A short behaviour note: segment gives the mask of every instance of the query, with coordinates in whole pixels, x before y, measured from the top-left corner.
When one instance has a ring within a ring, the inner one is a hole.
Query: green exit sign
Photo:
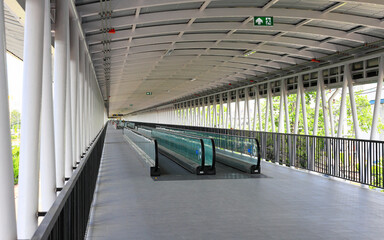
[[[254,26],[273,26],[273,17],[269,17],[263,16],[264,17],[256,16],[254,18]]]
[[[146,95],[152,95],[152,92],[146,92]]]

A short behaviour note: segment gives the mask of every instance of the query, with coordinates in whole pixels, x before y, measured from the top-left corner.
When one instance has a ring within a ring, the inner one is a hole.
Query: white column
[[[380,105],[382,89],[383,85],[384,71],[384,58],[383,54],[380,58],[379,69],[378,79],[377,83],[376,94],[375,99],[373,116],[370,139],[373,140],[379,140],[377,125],[378,125],[378,121],[380,113]]]
[[[203,98],[202,107],[202,119],[203,121],[202,126],[205,127],[206,127],[206,121],[205,106],[205,98]]]
[[[224,127],[223,124],[224,126],[223,122],[224,124],[224,118],[223,120],[224,116],[223,101],[223,93],[221,93],[220,96],[220,121],[219,119],[220,123],[219,125],[221,129],[222,128]]]
[[[1,141],[0,148],[0,229],[1,237],[5,240],[12,240],[17,239],[16,228],[15,203],[14,198],[14,185],[13,187],[14,180],[11,145],[11,139],[9,115],[8,92],[7,76],[6,55],[5,29],[4,18],[3,1],[0,1],[0,137]]]
[[[256,131],[256,123],[257,111],[256,113],[257,107],[257,99],[256,101],[257,96],[256,96],[258,89],[257,91],[257,86],[255,86],[254,89],[254,100],[253,113],[254,117],[252,130],[255,131]]]
[[[268,83],[267,92],[267,93],[265,97],[266,99],[266,105],[265,120],[265,127],[264,131],[267,132],[268,132],[268,127],[269,111],[269,85]]]
[[[67,30],[66,32],[68,21],[68,0],[61,1],[58,1],[56,5],[55,42],[54,67],[54,117],[55,137],[56,171],[56,186],[61,189],[64,185],[64,179],[65,147],[65,118],[66,92],[67,66],[66,68],[67,60]]]
[[[289,108],[288,101],[288,96],[287,87],[287,83],[285,80],[283,83],[284,99],[284,105],[286,125],[286,133],[290,134],[291,133],[290,124],[289,111],[288,106]]]
[[[316,100],[315,105],[315,109],[314,124],[313,135],[317,135],[318,129],[319,110],[320,103],[321,87],[320,89],[321,83],[320,85],[319,79],[317,83]]]
[[[27,0],[25,7],[26,11],[24,49],[23,96],[22,103],[21,138],[20,154],[19,177],[19,189],[18,210],[17,227],[19,239],[27,239],[31,238],[37,227],[38,198],[39,186],[39,148],[41,101],[42,85],[43,43],[44,15],[44,1],[38,0]]]
[[[46,212],[49,210],[56,198],[56,179],[55,154],[54,133],[53,106],[52,83],[52,66],[51,62],[52,58],[51,51],[51,33],[50,4],[50,0],[45,0],[45,9],[49,10],[44,12],[44,32],[43,67],[42,98],[40,144],[40,188],[41,200],[40,198],[41,211]]]
[[[84,134],[84,130],[83,126],[84,122],[83,114],[84,110],[84,105],[83,107],[84,100],[83,96],[84,94],[83,90],[84,84],[84,56],[85,58],[84,50],[84,46],[82,42],[79,46],[79,64],[78,95],[78,137],[77,135],[78,141],[78,154],[77,159],[79,159],[82,155],[84,151],[84,142],[83,138]]]
[[[341,88],[337,89],[336,90],[331,96],[328,100],[328,105],[330,121],[331,132],[331,136],[335,136],[335,131],[334,124],[333,113],[332,106],[333,100],[340,90],[340,89]]]
[[[354,124],[355,136],[356,139],[360,139],[360,130],[359,121],[357,115],[357,111],[356,106],[354,93],[353,86],[352,78],[350,70],[349,64],[346,64],[344,68],[344,71],[345,77],[348,81],[348,85],[349,91],[350,101],[352,114],[353,124]]]
[[[85,153],[87,149],[86,149],[88,145],[87,140],[88,133],[87,132],[87,127],[86,125],[88,120],[87,117],[87,110],[88,112],[87,105],[87,96],[88,84],[87,86],[88,78],[88,60],[85,53],[84,62],[84,70],[83,89],[83,121],[82,125],[83,129],[83,152]]]
[[[226,120],[226,124],[225,128],[230,128],[228,127],[229,125],[231,129],[232,127],[232,122],[231,117],[232,119],[231,106],[231,93],[229,90],[227,93],[227,111]]]
[[[300,111],[299,113],[300,107],[300,89],[299,78],[297,81],[297,85],[296,102],[295,117],[294,130],[294,134],[298,134],[298,129],[299,117]]]
[[[71,81],[71,106],[72,128],[72,144],[73,150],[72,161],[72,165],[76,167],[76,163],[79,159],[78,146],[78,128],[77,123],[78,115],[77,117],[78,111],[78,102],[77,98],[78,94],[78,83],[79,63],[79,39],[77,25],[77,19],[72,19],[70,29],[71,29],[70,34],[71,39],[70,44],[71,48],[70,53],[70,59]]]
[[[275,127],[274,114],[273,103],[272,90],[269,82],[268,84],[268,95],[270,106],[271,122],[272,132],[275,132]]]
[[[239,94],[239,90],[236,90],[236,94],[235,109],[235,114],[234,125],[234,129],[240,129],[240,124],[241,126],[240,119],[240,105],[239,103],[240,99]]]
[[[68,179],[72,176],[73,169],[72,162],[73,164],[73,160],[72,135],[72,128],[71,100],[71,83],[70,60],[70,39],[69,18],[67,18],[66,28],[67,34],[67,61],[66,65],[67,69],[67,75],[66,73],[67,78],[66,83],[66,103],[65,112],[66,110],[65,119],[65,152],[65,178]]]
[[[244,91],[244,95],[245,95],[244,99],[243,110],[243,124],[242,129],[245,130],[246,120],[247,107],[248,95],[248,88],[245,88]]]
[[[304,131],[305,135],[308,135],[308,127],[307,118],[306,107],[305,96],[303,82],[303,75],[302,75],[300,76],[299,77],[299,83],[300,89],[301,101],[302,109],[303,119],[303,123]]]
[[[284,123],[283,107],[284,97],[285,92],[284,91],[284,80],[283,78],[280,82],[280,95],[279,112],[279,120],[278,131],[279,133],[283,133]]]
[[[321,69],[318,73],[318,81],[320,84],[320,88],[321,92],[323,116],[324,120],[324,124],[325,136],[329,136],[329,129],[328,116],[326,108],[326,96],[324,83],[323,72]]]
[[[258,117],[259,131],[262,131],[262,127],[261,114],[260,99],[259,91],[259,87],[257,86],[255,86],[256,96],[256,102],[258,113]]]

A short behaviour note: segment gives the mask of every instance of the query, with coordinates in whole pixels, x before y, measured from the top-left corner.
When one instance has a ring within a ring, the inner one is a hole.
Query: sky
[[[19,110],[17,111],[21,112],[22,100],[22,93],[23,71],[23,62],[19,59],[9,53],[7,53],[7,69],[8,81],[9,101],[10,111],[15,110]]]

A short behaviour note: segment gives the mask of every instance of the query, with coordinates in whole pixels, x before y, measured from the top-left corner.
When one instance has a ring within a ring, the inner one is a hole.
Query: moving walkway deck
[[[384,221],[384,194],[341,182],[268,163],[262,162],[263,171],[258,178],[238,172],[226,172],[218,167],[216,176],[195,176],[175,167],[156,179],[149,176],[148,168],[139,155],[123,139],[122,130],[115,130],[109,125],[106,137],[95,202],[92,208],[87,239],[162,239],[166,240],[189,239],[311,239],[381,239],[384,234],[384,230],[381,226]]]

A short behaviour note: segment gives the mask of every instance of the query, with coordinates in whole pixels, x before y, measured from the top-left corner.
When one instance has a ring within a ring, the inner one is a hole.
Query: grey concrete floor
[[[294,240],[327,239],[357,239],[361,240],[376,239],[384,239],[384,194],[330,179],[263,162],[262,167],[262,177],[252,178],[225,178],[221,177],[201,180],[197,178],[175,179],[170,178],[166,181],[158,181],[149,177],[149,169],[134,150],[124,141],[121,131],[108,128],[95,202],[89,225],[87,239],[141,239],[145,240],[158,239],[170,240],[187,239],[269,239],[290,239]]]

